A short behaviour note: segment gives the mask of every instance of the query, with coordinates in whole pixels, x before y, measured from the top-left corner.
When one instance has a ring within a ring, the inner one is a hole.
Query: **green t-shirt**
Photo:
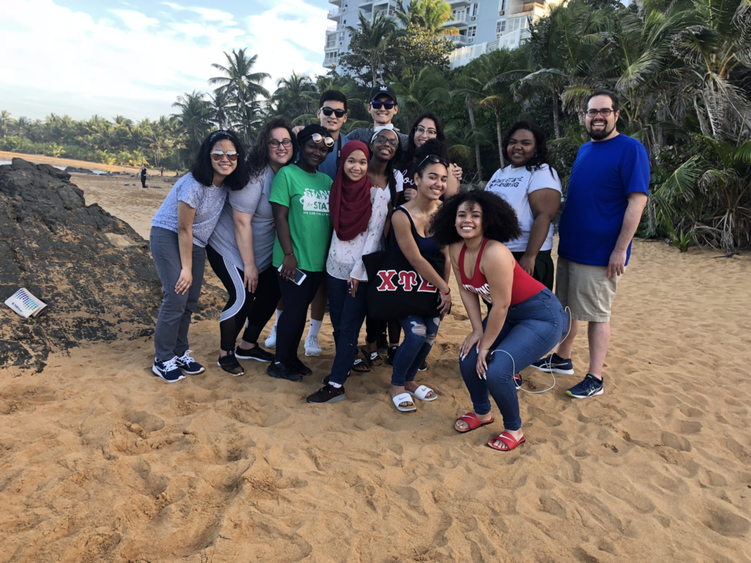
[[[331,238],[332,226],[329,211],[329,201],[332,179],[321,171],[311,174],[304,171],[295,164],[283,167],[276,175],[272,183],[269,201],[289,208],[288,219],[294,253],[297,260],[299,269],[314,272],[325,271],[328,249]],[[273,265],[276,269],[283,263],[284,254],[277,235],[273,251]]]

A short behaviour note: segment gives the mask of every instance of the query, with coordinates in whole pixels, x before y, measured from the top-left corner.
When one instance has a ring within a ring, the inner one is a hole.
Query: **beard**
[[[593,122],[587,129],[587,133],[589,134],[590,138],[596,141],[602,140],[608,137],[615,129],[615,124],[610,128],[608,130],[608,124],[606,121],[604,128],[600,130],[593,130]]]

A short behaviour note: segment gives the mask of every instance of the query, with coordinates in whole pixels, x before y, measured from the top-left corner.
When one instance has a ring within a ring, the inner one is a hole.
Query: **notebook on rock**
[[[29,292],[26,288],[21,288],[14,294],[5,301],[6,305],[24,318],[27,318],[31,316],[35,317],[48,305]]]

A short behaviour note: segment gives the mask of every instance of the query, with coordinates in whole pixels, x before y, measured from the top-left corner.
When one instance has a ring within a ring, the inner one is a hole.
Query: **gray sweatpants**
[[[203,278],[206,258],[205,249],[194,244],[192,250],[192,284],[187,293],[179,296],[174,290],[182,268],[177,233],[158,227],[152,227],[150,237],[150,247],[155,266],[161,281],[164,296],[154,334],[154,341],[157,360],[166,361],[176,356],[180,357],[189,349],[188,332],[193,310],[199,300]]]

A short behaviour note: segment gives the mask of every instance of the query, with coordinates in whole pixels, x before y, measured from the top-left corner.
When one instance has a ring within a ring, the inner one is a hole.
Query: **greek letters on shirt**
[[[397,291],[397,286],[401,286],[406,292],[410,292],[417,285],[417,292],[426,292],[433,293],[437,292],[437,288],[424,279],[422,279],[420,275],[413,271],[399,271],[397,276],[397,270],[378,270],[377,275],[379,284],[377,288],[378,292]],[[396,281],[393,280],[396,276]]]
[[[329,214],[329,191],[317,190],[306,188],[303,195],[300,199],[305,214]]]

